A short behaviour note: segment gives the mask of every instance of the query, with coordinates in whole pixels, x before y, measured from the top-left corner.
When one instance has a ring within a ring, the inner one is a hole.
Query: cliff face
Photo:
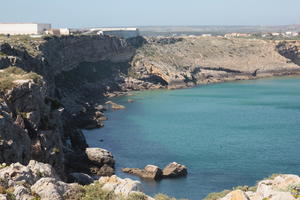
[[[55,167],[62,177],[68,171],[85,170],[83,165],[78,169],[72,163],[84,160],[88,161],[85,151],[87,146],[84,136],[79,128],[83,128],[77,123],[84,117],[87,124],[91,123],[97,126],[101,121],[95,121],[95,105],[87,102],[99,101],[105,91],[122,81],[121,72],[126,74],[129,66],[128,62],[134,54],[136,46],[140,44],[139,38],[127,41],[113,37],[87,36],[81,36],[71,37],[50,38],[26,40],[22,37],[18,38],[0,38],[0,73],[1,87],[0,132],[1,140],[0,149],[1,153],[0,162],[9,163],[19,162],[26,164],[32,159],[48,163]],[[39,78],[38,82],[27,76],[32,70]],[[15,75],[6,78],[10,73]],[[14,65],[16,68],[7,68]],[[92,110],[91,115],[88,110]],[[88,168],[91,164],[87,163]]]
[[[300,65],[300,41],[282,41],[278,42],[276,47],[278,52],[283,56],[289,59],[293,62],[298,65]]]
[[[236,38],[231,39],[215,37],[184,37],[182,38],[156,39],[150,38],[148,43],[138,50],[132,61],[133,71],[137,77],[142,79],[159,81],[164,85],[171,87],[177,87],[212,82],[219,82],[228,80],[243,79],[250,79],[256,76],[278,75],[295,71],[299,71],[299,59],[296,55],[298,50],[294,42],[279,42],[249,39],[240,39]]]
[[[102,126],[103,114],[103,106],[105,95],[115,92],[124,92],[135,90],[154,88],[174,88],[190,86],[197,84],[222,81],[253,78],[273,75],[294,74],[299,72],[299,42],[279,42],[256,40],[194,37],[176,38],[152,38],[147,41],[140,37],[127,40],[106,36],[80,36],[54,37],[42,39],[30,39],[19,36],[8,38],[0,36],[0,80],[1,93],[0,110],[0,149],[1,153],[0,162],[12,163],[19,162],[26,164],[31,159],[49,163],[55,167],[61,175],[75,171],[85,171],[85,167],[78,160],[88,161],[85,151],[87,145],[84,137],[80,129],[86,127],[93,128]],[[10,65],[25,70],[7,79],[4,74]],[[99,171],[112,171],[107,165],[102,169],[98,167]],[[29,73],[31,71],[35,72],[35,76]]]

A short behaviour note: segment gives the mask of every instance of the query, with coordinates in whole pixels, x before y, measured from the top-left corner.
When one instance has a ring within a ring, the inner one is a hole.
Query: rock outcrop
[[[102,176],[110,176],[114,174],[114,169],[115,161],[111,153],[108,151],[104,149],[98,148],[87,148],[85,152],[89,160],[89,164],[91,172],[97,175]]]
[[[187,167],[183,165],[179,164],[175,162],[173,162],[169,164],[163,169],[163,176],[166,177],[171,178],[185,176],[187,175]]]
[[[300,177],[296,175],[286,174],[281,174],[279,175],[275,175],[262,181],[258,182],[257,186],[249,190],[250,187],[243,187],[242,186],[243,190],[239,189],[234,190],[229,192],[223,197],[218,198],[218,200],[295,200],[299,199],[300,195]],[[206,199],[209,200],[208,196]]]
[[[36,199],[47,200],[51,199],[56,200],[71,200],[73,196],[77,196],[77,199],[83,196],[88,192],[81,186],[74,183],[66,183],[61,180],[55,170],[51,165],[31,160],[27,166],[19,163],[15,163],[1,169],[0,170],[0,198],[6,199],[29,200]],[[116,195],[123,198],[130,198],[131,195],[136,194],[144,196],[150,200],[151,198],[142,193],[141,183],[130,179],[122,179],[114,175],[110,177],[102,177],[98,180],[94,181],[102,188],[97,188],[104,192],[105,191],[113,192]],[[73,174],[73,176],[82,181],[87,182],[93,181],[92,178],[87,175],[81,174]],[[9,194],[10,198],[6,198]]]
[[[151,179],[158,180],[162,178],[162,170],[158,167],[154,165],[146,165],[144,169],[134,168],[124,168],[121,170],[125,173],[127,173],[139,176],[139,177],[147,179]]]
[[[142,178],[148,179],[159,180],[163,178],[173,178],[185,176],[187,175],[187,170],[186,166],[174,162],[167,165],[162,171],[158,166],[152,165],[148,165],[143,168],[145,169],[133,168],[124,168],[123,167],[122,172],[131,174],[136,175]]]
[[[279,75],[285,75],[299,73],[299,42],[291,41],[274,41],[231,38],[232,39],[217,37],[178,37],[173,40],[169,38],[165,40],[158,40],[150,38],[143,48],[138,49],[132,61],[131,73],[138,79],[158,84],[165,87],[174,88],[188,87],[193,85],[236,80]]]
[[[102,189],[107,191],[111,191],[115,194],[123,197],[131,199],[132,196],[136,195],[140,196],[141,195],[144,197],[141,199],[150,200],[154,200],[153,198],[144,194],[143,195],[143,190],[140,182],[129,179],[128,178],[122,179],[114,175],[115,176],[107,177],[101,177],[99,180],[100,185],[102,185]]]

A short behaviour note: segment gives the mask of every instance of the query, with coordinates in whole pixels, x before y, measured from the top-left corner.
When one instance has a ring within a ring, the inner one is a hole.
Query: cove
[[[105,122],[104,128],[84,132],[90,146],[104,148],[112,152],[116,160],[116,174],[121,177],[128,177],[141,181],[146,194],[151,195],[162,193],[179,198],[187,198],[193,200],[201,199],[211,192],[218,192],[239,185],[255,185],[256,181],[260,180],[274,173],[291,173],[300,175],[300,77],[291,77],[287,78],[277,78],[235,82],[207,85],[193,88],[176,90],[161,90],[137,92],[132,96],[126,96],[113,99],[113,101],[126,106],[125,110],[106,112],[109,120]],[[178,179],[165,179],[159,182],[141,180],[137,177],[122,173],[120,169],[126,167],[135,167],[142,168],[148,164],[153,164],[162,168],[169,163],[174,161],[186,165],[189,173],[187,177]],[[134,99],[134,103],[128,103],[127,99]]]

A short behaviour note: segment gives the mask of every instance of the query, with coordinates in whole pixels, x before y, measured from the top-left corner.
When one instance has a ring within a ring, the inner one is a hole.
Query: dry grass
[[[16,81],[19,80],[31,80],[37,83],[41,80],[41,76],[33,72],[26,72],[20,68],[16,67],[9,67],[5,69],[0,71],[0,91],[3,92],[4,92],[14,87],[17,83]]]

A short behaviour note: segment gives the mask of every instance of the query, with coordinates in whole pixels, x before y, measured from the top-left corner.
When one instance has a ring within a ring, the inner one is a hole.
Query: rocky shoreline
[[[111,153],[99,148],[89,148],[80,129],[87,129],[100,128],[107,119],[103,113],[108,109],[125,109],[120,105],[107,100],[111,97],[126,94],[131,91],[163,88],[174,89],[206,84],[238,80],[244,80],[276,76],[300,74],[299,57],[299,41],[269,41],[217,38],[181,38],[177,40],[166,38],[162,42],[155,38],[144,38],[140,37],[127,40],[106,36],[84,36],[50,37],[33,40],[26,40],[22,37],[14,37],[8,38],[1,36],[0,41],[0,152],[0,163],[5,163],[5,169],[29,167],[28,171],[32,171],[29,165],[32,161],[46,163],[54,169],[59,178],[40,183],[64,188],[69,188],[67,182],[76,182],[87,184],[99,179],[99,176],[110,176],[114,174],[114,159]],[[105,181],[124,182],[115,177]],[[34,188],[32,183],[38,181],[35,177],[30,186]],[[33,199],[34,195],[29,197],[19,199]],[[42,194],[38,194],[43,199],[48,199]],[[61,194],[54,198],[63,199]],[[10,188],[5,184],[5,190]],[[39,193],[37,188],[33,193]],[[142,168],[139,172],[145,173]]]

